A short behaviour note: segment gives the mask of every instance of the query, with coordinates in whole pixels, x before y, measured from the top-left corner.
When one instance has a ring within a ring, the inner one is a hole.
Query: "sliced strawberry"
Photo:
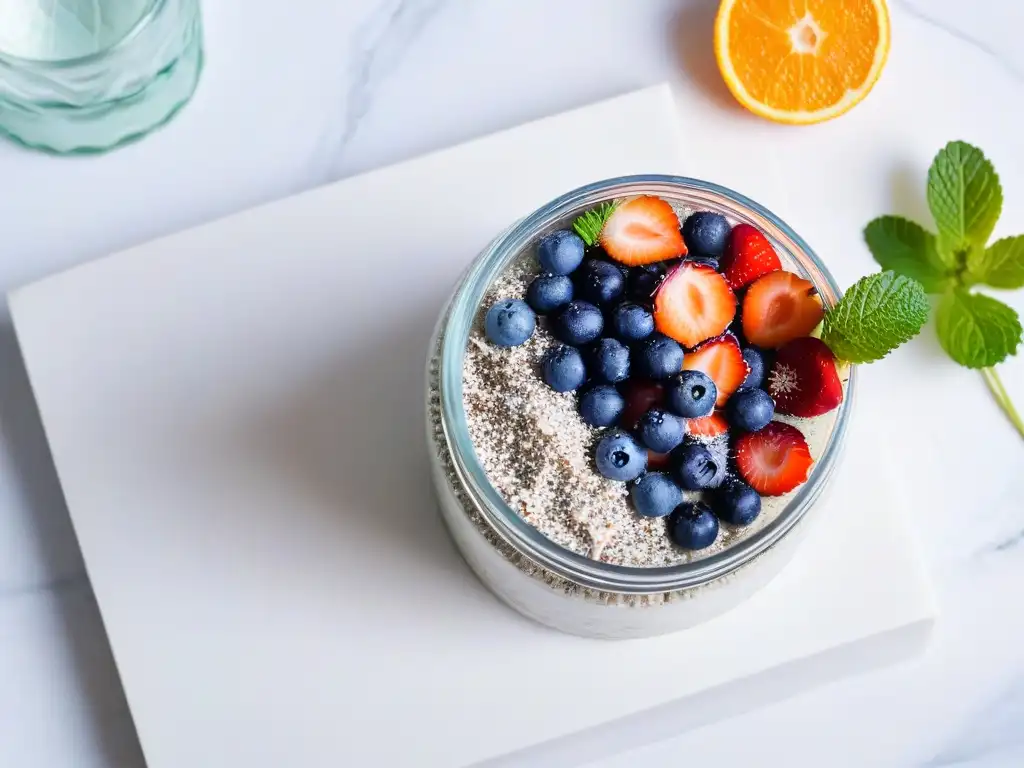
[[[715,383],[717,390],[716,406],[720,408],[740,386],[751,370],[743,356],[738,340],[731,334],[725,334],[700,345],[692,351],[685,354],[682,366],[682,370],[698,370],[708,375]]]
[[[781,262],[765,235],[755,227],[741,222],[731,230],[721,261],[721,270],[729,286],[735,291],[748,285],[763,275],[782,269]]]
[[[615,261],[631,266],[653,263],[685,255],[687,250],[681,234],[679,220],[674,210],[665,200],[652,196],[640,196],[620,204],[606,221],[601,231],[599,243]]]
[[[736,467],[743,479],[761,495],[778,496],[788,492],[807,480],[808,474],[813,461],[803,434],[796,427],[774,420],[758,432],[746,433],[736,440],[734,450]]]
[[[619,418],[619,425],[626,429],[635,429],[639,420],[650,408],[663,405],[665,397],[663,385],[652,381],[640,379],[631,379],[626,384],[623,394],[625,401],[625,406]]]
[[[722,334],[736,315],[736,298],[722,276],[709,266],[683,261],[664,281],[656,293],[654,314],[657,329],[687,347],[694,347],[706,340]]]
[[[776,348],[790,340],[809,335],[822,319],[824,312],[821,301],[812,283],[790,272],[776,271],[759,278],[747,289],[742,308],[742,326],[744,335],[750,343],[761,347]]]
[[[729,428],[727,420],[721,412],[716,411],[705,417],[688,419],[686,425],[688,434],[704,441],[709,441],[722,435],[727,433]]]
[[[843,392],[833,353],[825,343],[815,337],[803,337],[786,343],[778,349],[775,362],[767,378],[767,390],[774,400],[777,412],[802,417],[814,417],[832,410],[842,402]]]

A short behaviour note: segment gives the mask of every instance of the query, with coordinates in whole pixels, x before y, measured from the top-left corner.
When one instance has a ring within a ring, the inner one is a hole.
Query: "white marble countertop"
[[[706,48],[714,0],[560,0],[376,0],[276,2],[225,0],[205,5],[208,66],[194,102],[170,126],[139,144],[100,158],[56,159],[0,144],[0,244],[0,290],[8,289],[122,247],[333,180],[645,84],[669,80],[682,90],[700,87],[722,112],[723,125],[743,118],[730,107]],[[639,750],[596,760],[602,768],[680,765],[681,757],[707,765],[881,766],[1024,765],[1024,618],[1018,587],[1024,575],[1024,449],[986,401],[980,381],[963,378],[967,398],[934,418],[950,421],[949,444],[933,449],[937,474],[962,473],[961,492],[928,494],[914,516],[940,596],[942,619],[931,649],[920,663],[857,678]],[[0,314],[0,765],[63,768],[134,768],[143,762],[38,420],[5,307]],[[1024,97],[1024,50],[1018,45],[1024,7],[1006,0],[893,0],[894,52],[901,51],[879,88],[912,88],[914,51],[940,52],[951,64],[940,77],[959,79],[993,105],[992,120],[1019,124]],[[1024,153],[1017,129],[985,136],[985,149],[998,158],[1008,196],[1024,197]],[[923,157],[954,136],[936,135],[924,117],[901,128],[924,143]],[[1024,402],[1024,365],[1014,360],[1003,375],[1018,403]],[[829,129],[806,133],[809,161]],[[986,485],[976,496],[971,481]]]

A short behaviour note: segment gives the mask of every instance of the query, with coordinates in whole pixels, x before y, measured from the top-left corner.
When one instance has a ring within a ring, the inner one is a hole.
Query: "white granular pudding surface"
[[[528,284],[539,270],[534,254],[524,253],[493,283],[484,298],[470,334],[463,367],[464,408],[476,455],[493,485],[509,506],[547,538],[570,551],[604,562],[633,567],[663,567],[688,562],[719,552],[763,527],[784,508],[789,496],[763,498],[761,515],[744,529],[722,524],[716,542],[698,553],[678,548],[668,536],[666,518],[657,519],[640,516],[632,509],[627,484],[606,479],[598,473],[592,459],[594,445],[605,430],[588,426],[578,414],[576,393],[555,393],[540,377],[540,363],[546,351],[556,342],[540,317],[533,337],[520,347],[504,348],[489,344],[483,332],[483,315],[499,299],[524,298]],[[812,420],[775,416],[797,426],[805,434],[814,461],[818,461],[837,417],[835,411]],[[700,499],[700,492],[683,492],[687,500]]]

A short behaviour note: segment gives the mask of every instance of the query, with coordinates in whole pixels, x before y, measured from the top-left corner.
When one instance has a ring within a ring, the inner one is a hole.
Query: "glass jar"
[[[630,567],[593,560],[553,543],[515,513],[495,490],[476,457],[467,426],[462,391],[463,362],[471,325],[487,289],[512,261],[549,231],[566,227],[576,216],[602,202],[645,194],[659,196],[680,207],[718,211],[734,222],[752,223],[768,237],[787,269],[800,273],[814,284],[826,308],[833,306],[842,295],[832,276],[806,243],[774,214],[739,194],[709,182],[673,176],[647,175],[610,179],[583,187],[552,201],[503,232],[470,265],[440,317],[431,345],[427,374],[427,432],[434,482],[442,516],[458,549],[482,582],[507,604],[536,621],[568,633],[612,639],[651,636],[694,626],[734,607],[769,582],[791,558],[834,471],[842,449],[856,389],[856,372],[850,370],[846,393],[820,458],[815,462],[808,480],[791,494],[782,510],[754,533],[709,556],[667,567]]]
[[[0,0],[0,132],[26,146],[56,153],[83,153],[104,151],[141,137],[170,119],[191,97],[203,66],[199,0]]]

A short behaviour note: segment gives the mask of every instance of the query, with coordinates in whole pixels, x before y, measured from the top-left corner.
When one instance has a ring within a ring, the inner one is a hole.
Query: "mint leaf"
[[[929,305],[923,285],[908,277],[888,270],[861,278],[824,317],[822,339],[839,359],[854,363],[868,363],[882,358],[898,346],[917,335],[927,320]]]
[[[927,199],[939,231],[939,251],[945,257],[955,257],[959,254],[984,248],[1000,215],[1003,200],[1000,181],[993,167],[980,150],[964,142],[956,141],[946,145],[935,158],[928,172]]]
[[[995,288],[1012,289],[1024,287],[1024,235],[1000,239],[985,250],[972,252],[967,262],[968,270],[965,276],[969,284],[984,283]]]
[[[907,276],[920,282],[928,293],[941,293],[953,279],[937,252],[935,236],[912,221],[898,216],[883,216],[873,220],[865,227],[864,236],[869,249],[878,264],[885,270],[891,270]]]
[[[572,225],[573,230],[581,237],[587,246],[592,246],[596,244],[606,221],[615,210],[616,204],[612,202],[605,202],[576,218]]]
[[[1014,354],[1021,340],[1022,330],[1020,320],[1013,309],[993,298],[980,294],[972,294],[962,288],[954,288],[944,294],[936,313],[936,328],[940,344],[953,360],[965,366],[973,368],[986,368],[1002,361],[1009,355]]]

